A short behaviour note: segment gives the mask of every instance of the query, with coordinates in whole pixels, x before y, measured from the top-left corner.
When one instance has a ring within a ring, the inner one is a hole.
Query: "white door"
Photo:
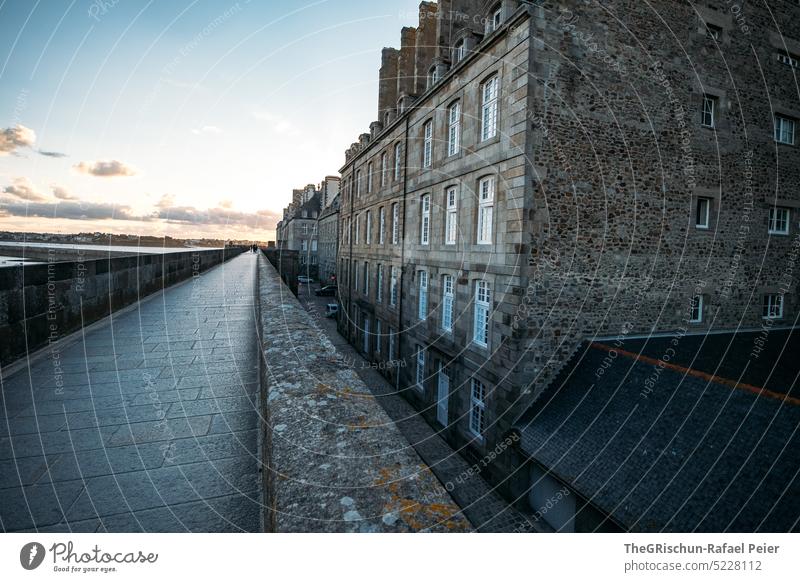
[[[444,426],[448,426],[448,405],[450,380],[446,369],[440,361],[438,373],[437,409],[437,421]]]

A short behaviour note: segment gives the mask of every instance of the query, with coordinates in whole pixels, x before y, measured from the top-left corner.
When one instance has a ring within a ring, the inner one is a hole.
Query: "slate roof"
[[[730,334],[585,342],[546,393],[517,421],[523,451],[624,527],[632,531],[779,532],[800,530],[800,403],[797,378],[800,371],[800,330]]]

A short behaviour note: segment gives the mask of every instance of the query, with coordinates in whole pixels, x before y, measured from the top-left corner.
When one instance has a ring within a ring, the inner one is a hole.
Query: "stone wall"
[[[145,296],[191,277],[240,254],[242,248],[229,248],[224,250],[208,250],[163,254],[131,256],[71,262],[57,262],[0,269],[0,344],[0,364],[6,365],[102,318],[119,309],[135,303]]]
[[[344,359],[313,319],[321,315],[307,312],[284,284],[275,270],[264,257],[259,257],[259,312],[262,359],[261,363],[262,455],[264,466],[265,528],[273,532],[351,532],[470,531],[470,526],[441,484],[401,434],[352,367],[357,363]]]

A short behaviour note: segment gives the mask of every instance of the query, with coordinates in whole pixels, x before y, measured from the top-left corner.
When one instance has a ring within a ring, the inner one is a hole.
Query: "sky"
[[[292,189],[319,182],[327,175],[337,175],[347,149],[377,116],[377,86],[382,46],[398,46],[401,27],[416,24],[419,0],[238,0],[0,0],[0,230],[51,232],[106,232],[179,237],[211,237],[271,240],[283,207],[290,201]]]

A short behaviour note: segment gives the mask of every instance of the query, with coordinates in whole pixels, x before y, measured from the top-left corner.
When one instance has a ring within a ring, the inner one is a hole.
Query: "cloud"
[[[256,120],[270,124],[273,131],[278,134],[288,136],[296,136],[300,134],[300,131],[288,120],[280,116],[261,111],[255,111],[252,115]]]
[[[14,179],[12,185],[8,186],[3,189],[3,192],[10,195],[23,200],[34,202],[43,201],[47,199],[39,192],[38,192],[33,184],[26,178],[23,177]]]
[[[0,200],[0,216],[34,217],[58,219],[87,220],[106,220],[111,219],[129,221],[148,221],[149,217],[135,216],[129,206],[116,206],[111,204],[70,201],[23,203],[12,200]]]
[[[31,129],[19,124],[12,128],[7,128],[0,130],[0,156],[5,156],[14,153],[17,149],[25,147],[32,147],[36,140],[35,132]]]
[[[54,197],[60,200],[77,200],[77,197],[73,195],[64,187],[56,185],[52,185],[52,189]]]
[[[136,170],[122,162],[115,160],[101,161],[81,162],[72,168],[79,173],[99,177],[127,177],[136,175]]]
[[[222,130],[215,126],[205,126],[199,129],[192,129],[192,133],[196,135],[209,134],[221,134]]]
[[[233,227],[243,227],[251,229],[273,229],[281,218],[277,213],[266,210],[249,213],[231,210],[230,206],[222,206],[230,201],[223,201],[219,207],[204,210],[191,206],[175,206],[173,197],[165,194],[156,205],[157,210],[153,213],[152,217],[174,224],[195,225],[211,225]]]
[[[47,157],[56,158],[64,158],[68,155],[60,152],[38,150],[37,154],[38,153],[43,156]]]

